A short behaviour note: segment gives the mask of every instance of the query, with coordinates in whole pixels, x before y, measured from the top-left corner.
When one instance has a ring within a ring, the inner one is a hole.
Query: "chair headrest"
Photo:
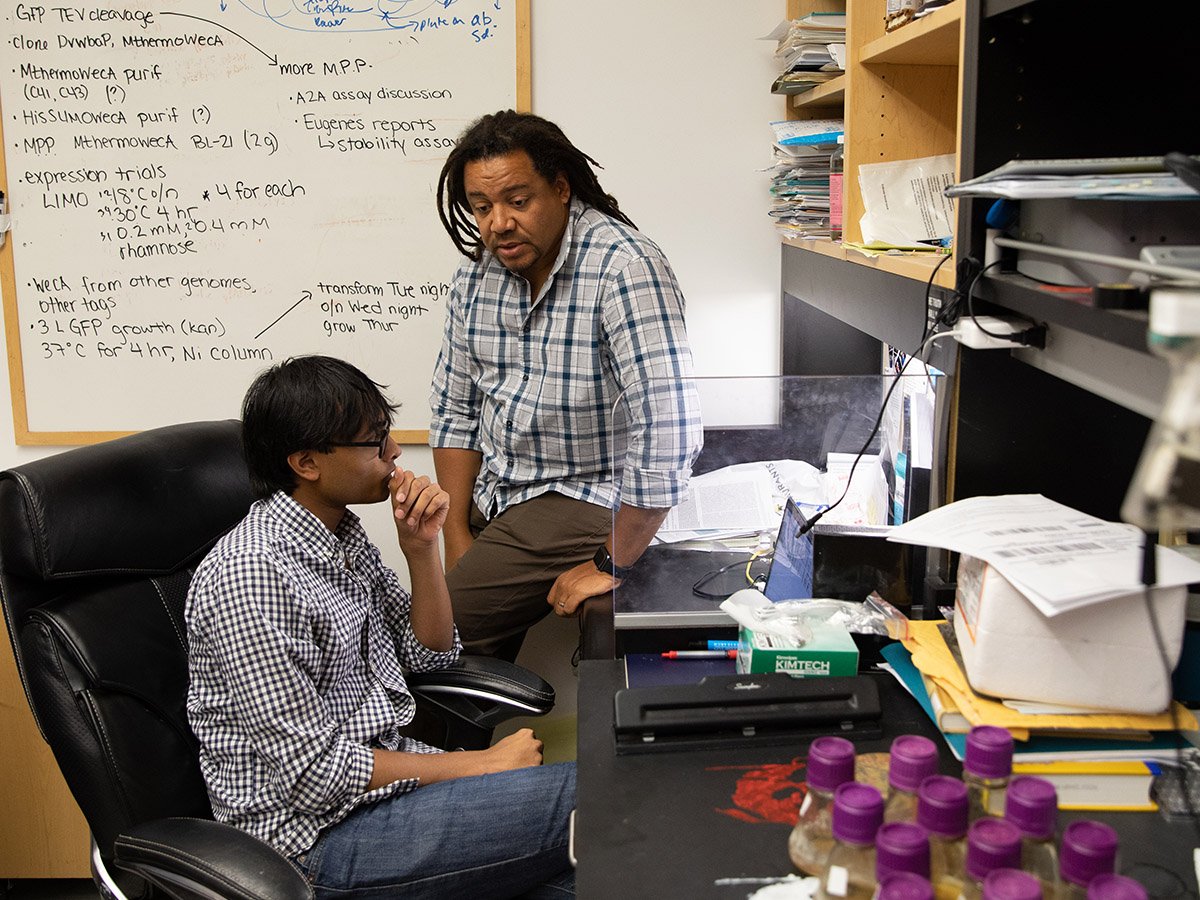
[[[0,473],[0,528],[3,532],[3,566],[7,573],[44,581],[99,574],[155,575],[173,572],[207,550],[213,540],[243,517],[254,498],[242,454],[240,421],[228,420],[172,425],[57,454]]]

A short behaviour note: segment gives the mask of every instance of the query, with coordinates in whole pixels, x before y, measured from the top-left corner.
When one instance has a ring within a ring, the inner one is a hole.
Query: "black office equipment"
[[[889,526],[841,525],[820,523],[813,528],[813,590],[816,597],[861,601],[875,591],[893,605],[908,610],[918,593],[913,582],[918,573],[914,565],[912,545],[887,540]]]
[[[879,695],[875,682],[861,676],[799,679],[781,673],[710,676],[696,684],[624,689],[614,695],[614,726],[617,753],[623,753],[735,746],[748,743],[789,743],[800,747],[818,736],[834,734],[854,738],[878,737],[881,733]]]
[[[789,499],[782,517],[774,548],[773,558],[763,591],[765,596],[774,602],[811,597],[861,601],[875,591],[897,607],[909,607],[915,593],[913,586],[912,545],[887,540],[889,526],[831,524],[820,522],[806,532],[807,520],[793,500]]]

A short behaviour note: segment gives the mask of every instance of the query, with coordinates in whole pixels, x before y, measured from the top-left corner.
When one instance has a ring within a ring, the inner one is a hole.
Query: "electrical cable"
[[[925,302],[925,324],[920,342],[914,353],[908,355],[893,379],[884,397],[881,407],[870,432],[851,465],[845,488],[837,500],[824,509],[819,511],[802,526],[798,533],[803,534],[811,530],[826,513],[836,508],[847,497],[857,467],[879,431],[891,397],[912,360],[921,354],[932,341],[944,336],[951,336],[953,332],[946,332],[939,335],[931,334],[946,308],[931,322],[928,313],[934,279],[939,269],[950,257],[947,253],[935,266],[926,283]]]
[[[947,260],[951,258],[949,254],[945,254],[933,269],[926,284],[925,297],[925,317],[924,326],[919,346],[923,346],[935,323],[946,309],[945,305],[940,313],[931,320],[929,313],[932,296],[932,289],[934,280],[938,272]]]
[[[846,485],[838,499],[824,509],[819,511],[799,529],[798,534],[804,534],[811,530],[826,513],[838,507],[848,494],[853,481],[854,474],[859,464],[878,432],[887,409],[891,397],[912,360],[918,356],[937,336],[933,335],[924,338],[914,353],[908,356],[898,372],[894,376],[882,402],[881,407],[870,432],[863,445],[858,452],[852,464],[846,481]]]
[[[1172,685],[1172,669],[1153,602],[1153,589],[1157,582],[1156,567],[1156,541],[1151,533],[1146,533],[1143,538],[1142,549],[1141,581],[1143,588],[1143,597],[1150,623],[1153,639],[1162,664],[1167,685]],[[1181,795],[1189,818],[1200,841],[1200,821],[1197,817],[1197,811],[1192,801],[1191,788],[1195,770],[1184,761],[1182,743],[1177,743],[1175,748],[1176,766],[1182,788]],[[1178,735],[1181,731],[1181,724],[1178,717],[1178,711],[1172,698],[1169,703],[1173,729]]]
[[[746,561],[740,560],[724,565],[717,569],[707,572],[696,581],[692,587],[693,594],[704,599],[724,601],[730,594],[707,591],[704,587],[720,576],[734,569],[745,567],[745,578],[748,586],[754,586],[755,580],[751,575],[751,566],[758,559],[765,559],[770,560],[773,556],[773,549],[756,550]]]
[[[969,284],[965,297],[965,301],[968,315],[983,334],[1002,340],[1012,339],[1012,335],[997,334],[989,331],[977,320],[973,305],[973,297],[975,288],[982,276],[991,268],[1001,264],[999,259],[982,267]]]
[[[984,274],[991,268],[1001,264],[1002,260],[997,260],[984,266],[975,274],[968,287],[965,297],[965,302],[968,316],[981,333],[995,339],[1029,346],[1035,342],[1038,347],[1043,346],[1044,334],[1044,328],[1035,321],[1027,316],[1022,316],[1029,324],[1029,328],[1022,332],[1004,333],[997,333],[990,331],[980,322],[975,313],[973,304],[975,287]],[[1034,337],[1034,332],[1040,330],[1042,337]]]

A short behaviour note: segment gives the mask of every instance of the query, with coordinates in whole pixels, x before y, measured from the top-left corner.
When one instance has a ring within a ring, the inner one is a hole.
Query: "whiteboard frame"
[[[98,443],[135,433],[130,431],[30,431],[20,333],[12,238],[10,233],[0,249],[0,289],[3,293],[3,318],[5,331],[15,443],[19,446],[75,446]],[[530,112],[532,107],[531,26],[531,0],[515,0],[516,42],[515,67],[517,111]],[[428,430],[424,429],[393,430],[393,438],[401,445],[428,445]],[[4,153],[0,151],[0,188],[8,195],[7,159]],[[3,119],[0,115],[0,148],[4,147]]]

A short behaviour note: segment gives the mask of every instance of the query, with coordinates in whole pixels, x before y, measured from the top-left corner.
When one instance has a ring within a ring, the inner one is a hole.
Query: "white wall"
[[[683,0],[609,0],[595,4],[577,0],[535,0],[533,20],[533,111],[558,123],[570,139],[604,166],[600,181],[644,232],[658,243],[671,261],[687,297],[689,331],[700,375],[775,374],[778,370],[779,243],[766,217],[769,178],[759,170],[770,162],[770,122],[783,117],[783,100],[768,93],[773,77],[773,42],[758,40],[784,17],[784,3],[766,0],[721,5]]]
[[[533,111],[558,123],[574,143],[602,164],[601,182],[641,229],[665,249],[687,297],[689,331],[700,375],[771,374],[778,372],[779,249],[766,215],[768,178],[760,170],[770,162],[770,121],[783,116],[783,101],[767,92],[773,77],[772,42],[758,40],[782,19],[785,5],[777,0],[757,0],[733,5],[699,4],[691,0],[607,0],[600,4],[578,0],[536,0],[533,4]],[[575,623],[550,620],[537,630],[521,660],[544,673],[558,688],[561,708],[573,708],[574,692],[566,662],[577,635]],[[51,453],[60,448],[16,447],[11,418],[8,370],[0,374],[0,469]],[[359,510],[388,561],[404,572],[385,506]],[[403,454],[406,467],[432,473],[431,455],[426,447],[408,447]],[[430,227],[439,227],[430,210]]]

